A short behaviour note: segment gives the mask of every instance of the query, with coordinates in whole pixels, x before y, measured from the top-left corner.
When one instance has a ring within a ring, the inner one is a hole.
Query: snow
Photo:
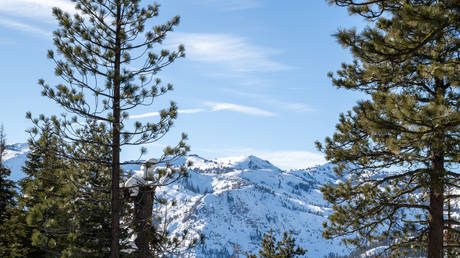
[[[170,230],[178,233],[186,229],[197,236],[201,233],[206,236],[206,242],[195,249],[191,257],[212,257],[212,253],[233,254],[235,246],[239,246],[240,254],[248,253],[257,253],[263,233],[267,233],[271,227],[279,238],[286,231],[292,230],[298,244],[309,250],[305,257],[322,257],[332,253],[343,255],[351,251],[342,245],[339,239],[333,240],[326,240],[322,238],[322,225],[330,211],[328,204],[323,198],[320,189],[322,181],[337,181],[330,165],[322,166],[307,170],[283,171],[270,163],[254,156],[222,158],[215,160],[209,160],[194,156],[186,158],[193,160],[194,164],[190,169],[192,171],[187,179],[167,187],[158,188],[157,194],[175,199],[179,205],[169,208],[168,213],[170,220]]]
[[[24,143],[17,143],[19,144],[6,145],[6,149],[2,157],[2,162],[5,167],[10,169],[11,171],[10,179],[16,181],[26,176],[22,170],[22,168],[24,165],[27,158],[27,154],[29,150],[28,144]]]
[[[388,248],[388,246],[380,246],[369,250],[362,254],[361,255],[362,258],[369,257],[374,257],[378,255],[384,251],[384,250]]]

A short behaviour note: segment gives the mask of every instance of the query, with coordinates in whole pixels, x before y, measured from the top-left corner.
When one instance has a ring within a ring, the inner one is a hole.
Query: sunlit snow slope
[[[3,165],[11,170],[11,174],[10,178],[16,181],[19,179],[24,177],[26,175],[22,171],[22,166],[24,166],[26,159],[27,152],[29,151],[28,144],[24,143],[17,143],[19,144],[6,145],[6,150],[2,158],[3,162]]]
[[[268,232],[271,227],[279,237],[285,231],[293,230],[297,243],[308,250],[307,257],[323,257],[331,253],[344,255],[350,252],[337,240],[329,241],[321,237],[322,225],[330,211],[319,190],[322,184],[336,182],[336,178],[331,165],[325,165],[305,170],[283,171],[266,161],[253,156],[228,158],[208,160],[195,155],[186,158],[194,163],[189,177],[176,184],[159,190],[157,194],[164,195],[177,200],[178,206],[169,208],[167,216],[170,220],[170,230],[180,232],[187,229],[197,235],[201,233],[206,236],[206,242],[195,249],[192,256],[201,257],[231,257],[238,248],[240,255],[246,252],[257,253],[264,232]]]

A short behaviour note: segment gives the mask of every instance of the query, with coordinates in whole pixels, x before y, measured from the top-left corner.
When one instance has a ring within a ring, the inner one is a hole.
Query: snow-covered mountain
[[[10,178],[16,181],[24,177],[26,175],[22,172],[22,168],[24,165],[27,157],[27,153],[29,150],[28,143],[16,143],[18,144],[6,145],[6,149],[4,154],[2,158],[3,165],[11,170],[11,174]]]
[[[224,158],[213,160],[202,158],[196,155],[192,155],[182,159],[177,163],[193,162],[191,169],[190,176],[175,184],[159,189],[156,194],[176,200],[177,205],[163,210],[167,216],[171,231],[179,233],[186,229],[197,236],[201,234],[206,235],[206,241],[192,252],[191,257],[229,257],[234,255],[237,249],[241,255],[246,252],[256,253],[259,248],[263,234],[272,228],[277,235],[281,236],[283,232],[292,230],[298,244],[309,250],[306,257],[323,257],[331,254],[346,255],[351,251],[343,246],[339,240],[326,240],[322,238],[322,225],[330,212],[330,206],[323,199],[320,189],[324,183],[334,183],[338,180],[333,171],[333,166],[327,164],[309,169],[285,171],[278,168],[267,161],[254,156]]]
[[[192,161],[193,165],[190,169],[190,177],[167,187],[161,188],[156,193],[177,201],[177,207],[168,207],[167,214],[171,231],[182,232],[185,228],[194,235],[205,234],[206,242],[198,247],[189,255],[193,257],[231,257],[237,248],[242,255],[246,252],[257,253],[263,234],[272,228],[279,237],[285,231],[292,230],[298,244],[309,250],[306,257],[322,257],[331,253],[343,255],[351,252],[340,244],[339,240],[326,240],[321,237],[322,225],[331,210],[323,199],[319,189],[323,184],[336,182],[338,179],[333,172],[330,164],[303,170],[283,171],[269,162],[254,156],[247,156],[224,158],[214,160],[202,158],[196,154],[178,159],[175,164],[184,164],[188,161]],[[12,170],[11,178],[17,180],[25,176],[21,169],[29,150],[27,144],[8,145],[4,157],[4,165]],[[138,166],[132,165],[124,169],[131,170],[140,170]]]

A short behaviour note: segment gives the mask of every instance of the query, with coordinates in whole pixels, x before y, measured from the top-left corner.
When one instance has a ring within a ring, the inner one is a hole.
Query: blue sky
[[[327,77],[328,72],[337,70],[342,62],[351,60],[348,51],[339,46],[331,35],[340,28],[361,27],[365,24],[360,17],[350,17],[345,9],[327,5],[323,0],[294,0],[290,1],[254,0],[161,0],[160,16],[152,23],[160,23],[175,15],[181,15],[181,23],[164,44],[166,48],[181,43],[186,46],[186,58],[177,61],[159,74],[161,79],[174,85],[175,90],[153,105],[132,111],[130,116],[144,122],[155,118],[155,114],[171,100],[178,102],[180,113],[173,129],[161,141],[147,146],[150,156],[157,156],[166,145],[174,145],[183,131],[188,134],[192,152],[210,158],[253,154],[266,159],[283,168],[300,168],[323,162],[322,155],[315,149],[314,141],[332,135],[340,113],[350,109],[362,96],[357,93],[335,88]],[[57,6],[69,12],[73,11],[72,2],[64,0],[0,0],[0,69],[1,73],[0,120],[4,125],[10,143],[27,141],[28,136],[24,130],[32,125],[25,117],[25,112],[30,111],[35,115],[43,113],[47,115],[58,114],[62,111],[56,104],[41,96],[37,82],[40,77],[52,84],[60,81],[54,76],[53,64],[46,58],[47,49],[54,49],[50,33],[57,28],[51,13],[51,7]],[[121,153],[126,160],[137,157],[138,149],[126,149]]]

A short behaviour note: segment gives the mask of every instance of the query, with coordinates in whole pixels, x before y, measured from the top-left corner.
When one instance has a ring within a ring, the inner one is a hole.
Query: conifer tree
[[[54,42],[58,53],[50,50],[47,56],[56,63],[55,74],[62,79],[62,83],[54,87],[46,84],[44,80],[38,81],[43,88],[42,94],[56,102],[72,115],[65,114],[61,117],[52,117],[55,132],[68,143],[93,144],[110,149],[111,155],[109,161],[80,157],[69,157],[69,153],[60,153],[67,158],[76,158],[82,161],[99,163],[111,168],[111,228],[112,232],[111,257],[118,257],[120,252],[120,186],[121,168],[120,154],[122,147],[154,142],[163,137],[171,127],[177,115],[177,106],[172,101],[169,108],[161,110],[156,121],[146,123],[136,122],[128,125],[129,112],[137,107],[151,104],[160,96],[173,89],[171,84],[163,85],[157,75],[159,71],[184,55],[184,48],[180,45],[176,51],[162,50],[156,53],[156,45],[161,44],[167,35],[179,22],[179,17],[175,17],[166,23],[150,27],[149,20],[158,15],[159,4],[148,4],[142,7],[139,0],[73,0],[77,12],[72,16],[55,7],[52,11],[59,23],[60,28],[54,32]],[[158,162],[165,162],[185,154],[189,148],[184,142],[186,135],[175,147],[167,147]],[[83,134],[91,123],[109,129],[109,138],[85,139]],[[160,176],[173,180],[186,174],[186,170],[182,168],[176,169],[172,168]],[[32,119],[38,128],[44,117],[40,119]],[[145,153],[145,149],[141,149],[141,154]]]
[[[1,157],[3,156],[6,149],[6,136],[4,132],[3,125],[1,125],[0,130],[0,257],[40,257],[45,255],[32,245],[30,240],[32,233],[29,227],[27,227],[25,219],[25,212],[19,208],[16,199],[18,196],[16,190],[15,182],[7,178],[11,172],[10,170],[3,166]]]
[[[3,166],[2,161],[2,157],[6,149],[6,136],[3,129],[3,124],[0,127],[0,226],[6,220],[8,216],[7,209],[15,205],[14,196],[15,198],[15,185],[13,181],[7,178],[11,173],[11,171]]]
[[[0,227],[0,257],[15,257],[19,258],[26,257],[46,257],[47,254],[41,250],[39,247],[32,245],[31,236],[32,238],[32,228],[27,225],[26,220],[26,212],[16,205],[7,210],[8,214],[8,217]]]
[[[359,102],[352,110],[340,115],[337,131],[324,145],[317,143],[320,150],[324,151],[327,159],[338,165],[336,172],[347,180],[336,186],[324,186],[323,192],[326,199],[333,204],[333,212],[325,226],[324,237],[329,238],[345,235],[344,242],[364,248],[371,243],[383,240],[390,244],[387,251],[396,256],[402,250],[421,248],[430,258],[441,257],[445,251],[460,247],[460,242],[444,242],[445,236],[460,232],[460,222],[454,218],[445,218],[448,202],[459,202],[460,175],[456,169],[460,160],[459,63],[459,31],[460,25],[459,2],[454,0],[433,1],[429,0],[328,0],[329,3],[348,7],[349,13],[363,16],[370,25],[358,33],[355,29],[342,29],[335,36],[344,47],[350,49],[355,59],[351,64],[344,64],[335,76],[330,73],[334,86],[362,92],[369,96],[368,100]]]
[[[1,225],[7,220],[9,216],[8,213],[8,209],[9,209],[15,205],[15,202],[14,198],[16,194],[15,189],[15,185],[13,181],[7,178],[11,174],[10,170],[2,166],[0,166],[0,225]]]
[[[23,194],[19,199],[20,205],[26,214],[27,226],[33,230],[32,243],[49,256],[72,257],[106,257],[110,255],[111,238],[110,223],[110,169],[106,166],[91,162],[76,161],[80,158],[106,160],[110,159],[110,150],[96,145],[81,144],[79,143],[68,145],[57,135],[53,134],[53,128],[50,120],[45,119],[44,127],[37,133],[41,136],[37,139],[31,139],[30,144],[31,151],[28,156],[24,170],[27,176],[20,181]],[[96,124],[92,124],[89,131],[81,132],[87,141],[109,136],[108,132],[104,132]],[[124,227],[121,232],[121,242],[125,248],[128,240],[127,227]],[[129,209],[127,204],[121,204],[121,215],[126,216]],[[73,159],[64,158],[57,154],[67,152]]]
[[[50,257],[61,256],[65,256],[73,251],[75,245],[69,237],[74,231],[71,208],[72,202],[76,195],[77,189],[66,180],[70,174],[76,172],[71,168],[70,164],[56,155],[59,143],[59,139],[52,133],[50,124],[47,123],[38,140],[29,142],[31,151],[27,154],[28,159],[23,169],[26,175],[26,177],[19,181],[22,194],[19,198],[19,204],[22,209],[26,211],[26,218],[27,226],[31,228],[32,232],[30,241],[36,246]]]
[[[110,227],[111,223],[110,206],[111,194],[110,190],[111,178],[111,169],[104,164],[110,163],[111,153],[110,148],[93,144],[86,144],[81,142],[77,142],[71,145],[67,145],[64,152],[68,153],[72,153],[70,161],[74,164],[76,173],[70,173],[71,177],[67,177],[67,181],[73,185],[77,190],[74,197],[71,208],[76,232],[72,233],[79,251],[79,256],[92,257],[110,257],[111,233]],[[95,123],[89,125],[81,134],[85,142],[101,141],[110,137],[110,134],[104,126],[99,126]],[[125,224],[120,226],[120,242],[122,249],[128,249],[128,228]],[[130,208],[128,203],[122,202],[120,205],[120,217],[124,220],[129,214]],[[86,162],[85,159],[103,161],[101,162]]]
[[[264,233],[264,235],[261,243],[262,247],[259,251],[259,258],[292,258],[305,255],[304,254],[308,251],[300,247],[296,246],[295,242],[297,241],[292,236],[292,231],[283,233],[283,240],[276,242],[276,238],[272,229],[268,233]],[[247,254],[247,258],[257,258],[257,255],[251,255]]]

